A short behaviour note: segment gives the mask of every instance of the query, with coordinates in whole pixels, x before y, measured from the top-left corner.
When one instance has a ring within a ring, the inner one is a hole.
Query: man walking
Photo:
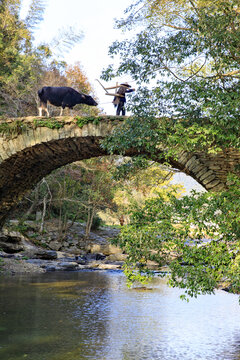
[[[125,116],[126,111],[125,108],[126,99],[125,94],[128,93],[135,91],[135,89],[131,89],[131,86],[127,83],[122,83],[118,89],[114,98],[113,101],[114,106],[117,107],[116,114],[119,116],[121,112],[123,117],[124,116]]]

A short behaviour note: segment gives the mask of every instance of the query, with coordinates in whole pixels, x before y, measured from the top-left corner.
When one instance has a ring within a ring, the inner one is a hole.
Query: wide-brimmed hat
[[[124,83],[119,84],[122,86],[129,87],[130,89],[131,85],[130,85],[126,82]]]

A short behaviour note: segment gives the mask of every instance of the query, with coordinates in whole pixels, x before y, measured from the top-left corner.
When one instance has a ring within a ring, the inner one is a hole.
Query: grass
[[[17,120],[9,124],[8,122],[0,123],[0,134],[3,135],[8,138],[13,138],[13,137],[23,133],[23,132],[27,131],[28,128],[26,124],[24,124],[21,120]]]

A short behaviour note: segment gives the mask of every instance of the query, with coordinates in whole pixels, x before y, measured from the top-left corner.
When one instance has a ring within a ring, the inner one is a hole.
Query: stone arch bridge
[[[18,119],[9,119],[4,122],[0,122],[0,130],[2,134],[0,138],[0,228],[8,214],[19,201],[25,193],[31,189],[44,177],[56,169],[62,166],[75,161],[106,155],[106,153],[100,146],[100,141],[105,137],[112,132],[113,128],[120,124],[124,119],[115,117],[103,116],[97,124],[90,122],[80,127],[75,118],[43,119],[30,117]],[[180,152],[177,160],[171,160],[171,165],[183,172],[192,177],[206,189],[210,191],[218,191],[227,187],[227,176],[229,172],[234,172],[235,166],[240,164],[240,151],[229,149],[224,152],[215,154]],[[126,151],[128,156],[134,155],[134,149]],[[62,126],[57,128],[58,123]]]

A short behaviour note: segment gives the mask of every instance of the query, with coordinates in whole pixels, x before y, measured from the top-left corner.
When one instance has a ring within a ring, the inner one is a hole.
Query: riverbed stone
[[[99,263],[98,269],[105,270],[118,270],[122,268],[122,263],[110,263],[112,264],[104,263],[106,264],[102,263],[100,265]]]
[[[76,262],[61,262],[58,264],[58,268],[64,270],[68,271],[72,271],[78,269],[78,263]]]
[[[48,244],[49,248],[52,250],[58,251],[61,247],[61,243],[56,240],[52,240],[54,241],[50,241]]]
[[[91,253],[101,253],[106,256],[108,256],[112,254],[118,254],[122,253],[122,250],[118,247],[114,245],[108,244],[103,244],[105,245],[99,244],[91,244],[93,245],[89,245],[89,247],[88,247]]]
[[[107,260],[112,262],[119,261],[125,261],[127,259],[127,255],[125,254],[119,253],[115,253],[117,254],[112,254],[107,257]]]
[[[96,256],[96,260],[104,260],[106,257],[107,256],[101,253],[97,253]]]
[[[84,234],[84,224],[79,223],[69,224],[70,226],[63,241],[59,239],[59,225],[57,220],[45,221],[44,229],[44,233],[39,233],[39,225],[32,221],[26,221],[27,229],[24,235],[16,231],[8,230],[2,235],[7,236],[11,232],[11,236],[15,236],[18,240],[22,250],[18,252],[13,249],[11,253],[4,252],[0,253],[0,257],[3,259],[4,254],[9,254],[5,256],[12,256],[12,259],[17,259],[17,254],[20,254],[20,260],[23,264],[26,262],[28,267],[33,266],[39,268],[39,272],[45,271],[77,271],[83,269],[100,269],[98,270],[121,268],[122,261],[127,256],[122,254],[121,249],[113,245],[109,244],[109,238],[111,238],[119,232],[119,230],[105,227],[95,232],[91,232],[89,239],[81,236]],[[16,220],[12,220],[10,226],[15,226],[20,223]],[[22,266],[24,273],[25,271],[24,266]],[[62,246],[65,242],[66,247]]]
[[[56,266],[52,265],[48,265],[50,266],[46,266],[45,269],[46,272],[52,272],[56,271]]]
[[[40,259],[45,260],[53,260],[57,259],[57,252],[53,250],[49,250],[39,249],[40,250],[36,251],[35,255]]]
[[[149,260],[147,262],[147,268],[150,270],[158,270],[159,268],[159,264],[153,261]]]
[[[14,253],[16,252],[23,251],[24,248],[21,242],[21,238],[17,235],[12,234],[10,235],[5,235],[1,234],[0,237],[0,247],[4,252],[9,253]]]

